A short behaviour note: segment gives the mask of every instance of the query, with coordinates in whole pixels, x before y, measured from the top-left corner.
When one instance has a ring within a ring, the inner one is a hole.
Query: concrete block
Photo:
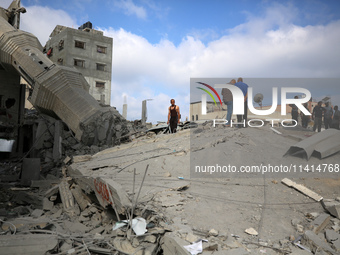
[[[62,154],[62,139],[61,135],[62,131],[62,126],[63,126],[61,121],[59,120],[58,119],[55,123],[54,137],[53,150],[53,158],[54,162],[58,162],[61,158]]]
[[[79,213],[76,206],[74,202],[74,198],[69,188],[69,185],[66,180],[63,180],[59,185],[59,193],[63,204],[63,208],[65,212],[69,214],[70,216],[74,216],[78,214],[80,214]]]
[[[0,246],[2,251],[1,254],[14,255],[43,255],[57,246],[58,242],[58,235],[31,234],[33,235],[0,235]]]
[[[328,242],[330,242],[330,243],[337,240],[340,240],[340,234],[334,231],[335,230],[327,229],[325,232],[325,236]]]
[[[162,239],[162,243],[161,245],[163,250],[163,254],[166,255],[174,255],[172,254],[181,255],[190,255],[190,253],[182,246],[188,245],[188,243],[181,239],[177,237],[172,233],[166,233]]]
[[[126,192],[120,184],[116,182],[111,179],[105,178],[97,178],[95,179],[94,180],[94,187],[96,196],[100,204],[104,207],[106,207],[109,203],[113,208],[115,207],[118,213],[123,214],[127,210],[125,209],[131,207],[131,203]]]
[[[49,199],[45,197],[44,199],[43,197],[43,201],[42,208],[43,210],[48,211],[52,210],[52,209],[54,205],[54,203],[49,200]]]
[[[39,180],[40,176],[41,165],[40,164],[40,158],[24,158],[23,161],[21,176],[21,184],[25,186],[30,186],[32,180]]]
[[[312,223],[313,229],[316,234],[320,233],[328,224],[330,221],[331,216],[328,214],[322,213],[324,214],[320,214]]]
[[[86,207],[90,204],[85,198],[85,193],[84,195],[81,189],[78,185],[74,185],[71,190],[72,193],[75,199],[79,206],[82,211],[86,209]]]
[[[331,254],[335,255],[338,253],[333,249],[332,249],[330,245],[324,240],[320,239],[313,231],[307,230],[304,235],[304,238],[306,242],[310,247],[314,254],[316,251],[316,250],[321,248],[322,249]]]

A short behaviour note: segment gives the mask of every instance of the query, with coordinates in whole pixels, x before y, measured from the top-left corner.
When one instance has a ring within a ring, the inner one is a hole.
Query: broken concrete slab
[[[324,208],[326,210],[332,215],[337,218],[340,219],[340,202],[337,201],[333,199],[329,200],[326,200],[322,201],[322,205]]]
[[[328,243],[321,239],[316,235],[313,231],[307,230],[304,235],[304,237],[306,244],[308,244],[313,252],[314,253],[315,253],[317,249],[322,249],[329,253],[333,255],[335,255],[338,253],[333,249],[332,249],[330,245]]]
[[[58,239],[57,235],[33,234],[28,235],[12,235],[8,236],[0,235],[0,244],[1,250],[6,252],[1,254],[14,255],[43,255],[56,247],[58,243]]]
[[[78,208],[74,201],[74,198],[71,191],[70,191],[68,182],[65,179],[61,181],[61,182],[59,185],[59,193],[63,204],[63,208],[65,212],[72,216],[78,215],[80,213]]]
[[[30,186],[32,180],[39,180],[40,176],[41,165],[40,164],[40,158],[24,158],[23,161],[21,176],[21,184],[25,186]]]
[[[12,199],[12,201],[18,203],[16,204],[24,205],[28,204],[33,206],[35,208],[42,209],[43,199],[43,197],[35,193],[31,192],[26,192],[23,191],[16,193]]]
[[[166,255],[174,255],[172,254],[181,255],[190,255],[190,254],[183,246],[187,245],[188,243],[181,239],[177,237],[172,233],[166,233],[163,237],[161,242],[161,246],[163,250],[163,254]]]
[[[54,162],[58,162],[61,158],[62,154],[62,139],[61,135],[62,131],[62,127],[63,125],[61,120],[57,120],[55,123],[54,135],[53,152],[53,158]]]
[[[292,155],[299,155],[304,158],[308,160],[312,155],[314,151],[321,159],[336,153],[336,152],[340,151],[340,131],[335,129],[327,129],[301,141],[293,146],[291,146],[289,150],[283,156]]]
[[[53,209],[54,203],[49,200],[49,199],[45,197],[44,199],[43,197],[43,200],[42,209],[46,211],[49,211]]]
[[[43,216],[44,211],[40,209],[36,209],[31,212],[31,216],[34,218],[39,218],[42,214]]]
[[[52,180],[32,180],[31,183],[30,187],[35,188],[39,188],[40,190],[44,190],[48,189],[54,185],[58,185],[60,182],[60,180],[59,179],[56,179]]]
[[[321,214],[311,223],[313,228],[314,233],[318,234],[327,226],[330,221],[331,216],[327,214],[323,213],[324,214]]]
[[[63,224],[64,229],[67,230],[72,233],[85,233],[89,232],[90,228],[86,226],[79,222],[64,221]]]
[[[90,204],[85,198],[85,193],[84,195],[81,189],[78,185],[73,185],[71,189],[71,191],[81,210],[82,211],[83,211],[87,208],[86,207],[90,205]]]
[[[94,186],[94,190],[97,198],[101,205],[101,206],[105,207],[110,204],[112,207],[116,209],[119,214],[124,214],[126,210],[126,209],[131,207],[131,203],[126,192],[120,184],[108,178],[103,178],[99,177],[93,180]]]
[[[92,156],[90,155],[81,155],[77,156],[73,156],[73,163],[85,162],[91,160],[92,158]]]
[[[340,240],[340,234],[334,231],[335,230],[327,229],[325,232],[325,236],[328,242],[332,243],[333,242],[337,240]]]

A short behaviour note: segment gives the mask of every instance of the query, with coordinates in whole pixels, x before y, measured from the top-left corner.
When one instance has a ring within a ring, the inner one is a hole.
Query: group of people
[[[248,95],[248,86],[247,84],[243,82],[243,78],[239,77],[237,81],[233,79],[228,83],[237,87],[242,91],[244,98],[244,114],[242,115],[237,115],[238,128],[239,127],[246,127],[247,125],[247,115],[248,105],[247,101]],[[227,121],[226,126],[229,127],[231,126],[231,119],[233,111],[233,97],[232,93],[229,89],[225,88],[223,88],[221,92],[223,99],[225,105],[227,105],[227,114],[226,119]],[[244,125],[239,124],[244,122]]]
[[[340,129],[340,112],[337,105],[332,108],[329,104],[329,102],[325,102],[325,106],[322,106],[323,102],[319,101],[317,105],[313,109],[311,118],[314,120],[313,131],[315,132],[317,128],[319,133],[321,130],[322,123],[324,123],[325,129],[331,128]],[[237,115],[238,127],[247,127],[248,93],[248,85],[243,82],[243,78],[239,77],[237,81],[233,79],[228,83],[237,87],[242,91],[244,98],[244,115]],[[177,124],[180,123],[180,112],[179,107],[175,103],[175,99],[170,100],[171,105],[168,109],[168,122],[171,133],[175,133],[177,128]],[[227,107],[226,126],[229,127],[231,126],[231,119],[233,111],[233,95],[231,91],[227,88],[223,88],[221,93],[223,97],[223,102]],[[310,115],[306,115],[301,111],[300,115],[302,123],[301,122],[302,127],[307,128],[308,124],[310,120]],[[292,109],[291,111],[292,119],[298,123],[298,117],[299,115],[298,108],[295,104],[291,104]],[[308,103],[305,103],[303,106],[308,110]],[[297,99],[298,95],[293,98]]]
[[[325,129],[332,128],[339,129],[340,117],[340,112],[337,105],[335,106],[334,107],[334,111],[332,108],[329,104],[329,102],[326,102],[324,108],[322,105],[323,101],[319,101],[317,105],[314,108],[312,114],[312,119],[314,120],[313,131],[316,131],[317,128],[319,133],[321,130],[322,122],[322,118],[323,116],[323,121],[325,128]],[[308,125],[308,121],[307,119],[307,123]],[[304,126],[307,127],[307,125]]]

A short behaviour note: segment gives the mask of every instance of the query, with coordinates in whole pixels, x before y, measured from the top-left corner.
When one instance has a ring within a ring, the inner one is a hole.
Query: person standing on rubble
[[[302,111],[301,111],[300,115],[301,113],[302,126],[303,128],[307,128],[308,126],[308,124],[310,120],[310,116],[309,115],[305,115]],[[308,104],[309,103],[304,103],[303,105],[308,111],[309,113]]]
[[[231,119],[233,110],[233,96],[230,90],[226,88],[222,88],[222,89],[221,93],[223,97],[223,101],[224,103],[227,107],[227,114],[226,118],[227,122],[226,127],[230,127],[231,123]],[[236,81],[237,80],[233,79],[228,83],[235,86]]]
[[[235,84],[236,87],[240,88],[244,95],[244,114],[242,115],[237,115],[237,117],[238,127],[247,127],[247,117],[248,107],[247,103],[248,93],[248,86],[247,84],[243,82],[243,78],[240,77]],[[244,122],[243,126],[241,125],[242,121]]]
[[[295,124],[293,120],[292,122],[292,125],[296,125],[298,122],[298,107],[294,104],[289,104],[289,105],[292,109],[291,111],[292,119],[296,121],[296,122]],[[295,96],[294,99],[298,99],[298,96]]]
[[[331,106],[330,107],[329,102],[326,102],[325,105],[324,110],[325,108],[324,117],[324,121],[325,129],[327,129],[331,127],[333,114],[333,110]]]
[[[181,117],[179,108],[180,107],[175,105],[175,100],[173,99],[170,100],[171,105],[168,109],[168,119],[167,124],[171,123],[170,124],[170,132],[172,133],[176,133],[177,129],[177,124],[181,123],[180,122],[180,117]]]
[[[332,128],[338,129],[339,131],[340,127],[340,111],[338,110],[338,106],[336,106],[338,105],[334,106],[334,111],[332,123]]]
[[[314,121],[313,131],[315,132],[316,130],[316,128],[318,128],[318,132],[321,132],[322,121],[322,117],[325,110],[322,106],[322,101],[320,101],[317,103],[319,104],[314,107],[312,115],[312,118]]]

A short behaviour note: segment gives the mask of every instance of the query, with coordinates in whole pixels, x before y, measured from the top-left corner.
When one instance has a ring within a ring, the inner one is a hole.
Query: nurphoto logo
[[[296,87],[281,87],[281,115],[287,116],[286,105],[296,105],[299,110],[304,114],[309,116],[312,114],[302,105],[306,103],[311,100],[311,95],[310,91],[304,88]],[[214,87],[207,84],[200,82],[196,82],[205,86],[211,90],[217,97],[222,106],[222,102],[215,88],[225,88],[230,90],[233,96],[233,114],[237,114],[240,115],[244,114],[244,95],[241,89],[233,85],[227,84],[215,84]],[[270,115],[276,111],[278,104],[278,88],[273,86],[272,90],[272,104],[270,108],[264,110],[256,109],[253,104],[252,97],[253,99],[253,88],[248,86],[248,96],[247,100],[248,106],[249,111],[255,115],[262,116]],[[201,114],[206,116],[207,112],[207,103],[206,94],[201,94]],[[281,124],[286,127],[293,127],[297,125],[296,121],[292,119],[282,120]],[[287,98],[287,93],[301,93],[306,96],[299,98]],[[263,122],[260,126],[264,126],[263,120],[258,119],[257,121],[253,119],[248,121],[248,126],[253,127],[260,127],[257,125],[251,125],[256,121]],[[218,104],[211,92],[204,88],[196,87],[206,92],[213,100],[216,106]],[[215,119],[213,124],[228,124],[226,119],[216,121]],[[274,120],[280,120],[278,119],[266,119],[266,121],[270,121],[273,126]],[[285,125],[285,122],[294,123],[296,125]],[[231,124],[246,124],[244,123],[228,123]]]

